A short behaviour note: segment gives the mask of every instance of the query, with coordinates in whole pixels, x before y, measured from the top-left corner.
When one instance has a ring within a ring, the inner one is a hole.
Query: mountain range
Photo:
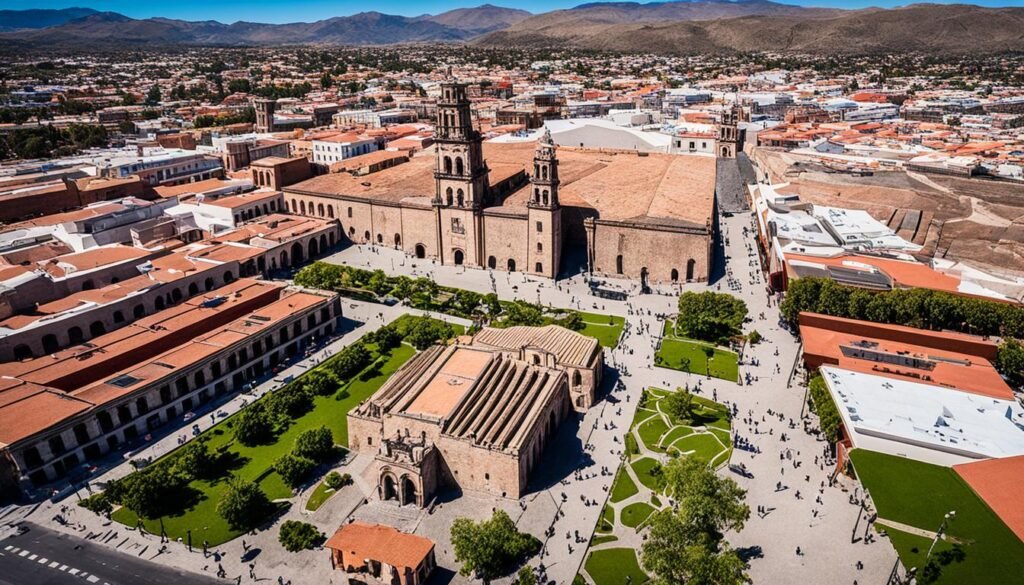
[[[413,17],[366,12],[305,23],[267,24],[241,21],[230,24],[213,21],[190,21],[161,18],[135,19],[116,13],[80,8],[53,10],[0,11],[0,48],[32,48],[43,49],[192,46],[356,45],[453,42],[492,47],[568,47],[592,50],[689,54],[764,51],[819,53],[861,53],[907,51],[925,51],[947,53],[988,53],[1024,50],[1024,8],[986,8],[970,5],[917,4],[893,9],[847,10],[798,6],[763,0],[678,0],[665,2],[597,2],[535,15],[523,10],[487,5]]]

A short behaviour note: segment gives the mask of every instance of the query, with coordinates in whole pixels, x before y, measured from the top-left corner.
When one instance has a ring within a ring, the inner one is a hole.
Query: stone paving
[[[365,480],[344,488],[313,514],[305,513],[304,504],[315,483],[297,497],[291,510],[264,530],[218,547],[217,557],[188,552],[175,542],[156,561],[209,574],[222,565],[230,578],[249,583],[249,563],[253,563],[257,581],[328,584],[345,582],[343,573],[331,571],[327,552],[319,550],[288,554],[277,543],[277,524],[293,517],[309,521],[329,535],[351,515],[373,518],[375,514],[415,516],[416,532],[436,540],[441,582],[471,582],[457,575],[447,530],[455,516],[488,517],[495,506],[506,510],[522,529],[537,535],[546,544],[540,558],[551,581],[570,584],[585,560],[586,546],[570,537],[575,530],[588,537],[595,527],[624,448],[620,438],[629,425],[642,389],[652,386],[664,388],[700,384],[702,395],[737,407],[733,429],[760,451],[760,455],[736,449],[731,460],[744,463],[753,477],[732,476],[747,490],[753,517],[741,533],[728,535],[732,545],[751,555],[749,574],[755,583],[882,583],[896,558],[892,547],[882,540],[850,542],[860,507],[851,504],[842,482],[818,492],[833,467],[822,459],[825,444],[802,430],[800,417],[804,388],[786,385],[799,348],[793,336],[779,326],[776,303],[766,295],[750,244],[741,231],[752,224],[748,214],[722,220],[729,272],[710,288],[731,292],[746,300],[755,327],[766,340],[745,352],[740,376],[752,376],[746,386],[652,366],[661,328],[659,316],[673,313],[679,290],[708,290],[704,283],[656,287],[656,294],[640,295],[636,283],[607,281],[631,294],[626,302],[592,298],[582,276],[555,282],[515,273],[445,266],[407,257],[395,250],[353,246],[331,257],[329,261],[385,270],[389,273],[431,277],[440,284],[553,305],[625,316],[626,328],[619,347],[606,353],[609,367],[618,369],[607,376],[607,388],[620,378],[624,388],[610,392],[576,423],[567,422],[533,478],[533,490],[519,502],[470,494],[441,503],[430,513],[413,510],[387,510],[381,502],[362,503],[376,490]],[[106,522],[66,500],[69,524],[65,527],[52,520],[61,505],[47,503],[19,514],[61,530],[98,535],[96,540],[117,548],[148,545],[146,559],[159,547],[158,538]],[[366,333],[410,310],[345,300],[345,315],[361,324],[327,346],[332,353]],[[156,456],[177,445],[175,432],[149,448]],[[370,461],[362,455],[347,463],[354,478]],[[318,353],[288,371],[300,372],[325,357]],[[236,410],[244,396],[219,407],[229,413]],[[183,426],[208,423],[209,416],[199,416]],[[263,392],[280,383],[272,380],[256,391]],[[762,516],[753,512],[761,505],[769,511]],[[128,471],[124,465],[110,473]]]

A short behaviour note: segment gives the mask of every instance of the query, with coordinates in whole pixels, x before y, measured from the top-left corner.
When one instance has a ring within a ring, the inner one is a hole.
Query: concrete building
[[[592,403],[603,363],[603,351],[596,340],[556,326],[541,328],[517,327],[506,330],[484,329],[468,344],[429,347],[404,365],[368,400],[349,413],[350,449],[377,456],[367,478],[377,483],[379,498],[426,507],[443,486],[457,486],[463,490],[483,492],[502,497],[519,498],[526,490],[529,477],[562,421],[575,410],[584,411]]]
[[[346,159],[376,151],[378,147],[377,139],[351,132],[347,132],[318,140],[312,140],[312,163],[326,167]]]
[[[343,173],[325,175],[285,188],[285,198],[292,213],[339,219],[349,240],[360,243],[394,246],[417,258],[435,258],[443,263],[519,271],[554,278],[562,272],[567,245],[577,249],[586,259],[585,268],[596,274],[618,275],[652,282],[705,281],[710,273],[717,213],[715,199],[716,160],[712,157],[635,153],[555,147],[547,137],[536,143],[483,144],[479,131],[473,129],[465,86],[445,83],[438,109],[439,122],[433,162],[427,156],[415,156],[406,163],[358,177]]]

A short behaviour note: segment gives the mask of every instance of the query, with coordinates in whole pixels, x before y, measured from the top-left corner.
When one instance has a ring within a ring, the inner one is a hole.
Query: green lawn
[[[637,527],[645,521],[655,510],[650,504],[643,502],[638,502],[626,506],[620,513],[621,518],[620,520],[623,525],[633,528]]]
[[[379,388],[395,370],[416,353],[411,346],[401,345],[386,356],[380,357],[357,376],[342,386],[349,394],[339,399],[340,393],[315,397],[313,410],[296,419],[273,443],[249,447],[234,441],[233,417],[229,417],[204,433],[210,451],[220,451],[231,454],[235,463],[228,471],[245,480],[256,481],[271,501],[290,498],[293,494],[276,472],[270,471],[274,461],[292,450],[296,438],[306,430],[326,426],[331,429],[336,443],[347,447],[347,413]],[[197,498],[179,513],[162,518],[163,528],[171,538],[186,537],[188,530],[192,531],[193,543],[199,545],[206,539],[212,547],[239,536],[241,532],[230,528],[216,511],[216,505],[224,491],[229,472],[214,480],[196,480],[189,484]],[[130,510],[121,507],[112,516],[114,520],[129,526],[136,526],[139,518]],[[161,522],[159,518],[144,522],[148,532],[160,533]],[[369,350],[376,351],[375,345],[368,345]]]
[[[315,489],[306,503],[306,510],[311,511],[317,511],[323,504],[328,499],[338,491],[332,488],[331,488],[322,481]]]
[[[640,585],[648,580],[647,576],[640,567],[635,551],[629,548],[610,548],[591,552],[585,564],[585,569],[596,585],[626,585],[628,576],[632,585]]]
[[[607,543],[617,541],[618,537],[611,535],[602,535],[600,536],[595,536],[591,539],[590,546],[596,546]]]
[[[637,431],[643,443],[650,449],[654,451],[665,451],[659,445],[660,438],[670,429],[661,416],[657,416],[643,422],[637,429]]]
[[[938,583],[948,585],[975,585],[1018,582],[1024,573],[1024,545],[952,469],[856,448],[850,454],[858,476],[869,492],[878,510],[880,521],[890,520],[930,531],[937,530],[945,514],[952,510],[956,511],[955,519],[948,523],[947,532],[951,537],[962,542],[966,556],[963,562],[946,566]],[[908,567],[923,562],[922,541],[918,536],[894,534],[893,543]],[[939,550],[949,545],[943,543]],[[918,554],[911,550],[918,547]]]
[[[610,501],[614,503],[627,499],[635,494],[639,491],[634,482],[623,467],[618,474],[612,487]]]
[[[601,345],[607,348],[612,348],[616,347],[623,330],[625,321],[623,317],[582,312],[578,312],[585,322],[585,327],[578,333],[597,339]]]
[[[681,454],[698,457],[709,463],[725,448],[714,436],[708,433],[698,433],[680,439],[673,444],[672,448],[678,450]]]
[[[660,464],[656,459],[649,457],[645,457],[632,462],[631,465],[637,477],[645,487],[659,494],[664,487],[664,479],[660,474],[656,475],[652,472],[656,469],[660,470]]]
[[[615,511],[611,506],[606,504],[602,511],[601,518],[600,516],[596,530],[601,533],[608,533],[613,531],[615,519]]]
[[[738,355],[734,352],[722,349],[712,345],[688,339],[665,337],[656,355],[656,365],[700,375],[707,375],[731,381],[738,381]],[[713,354],[709,360],[703,348],[712,348]]]

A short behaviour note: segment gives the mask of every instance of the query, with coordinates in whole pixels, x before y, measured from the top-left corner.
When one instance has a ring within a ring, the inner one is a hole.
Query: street
[[[156,547],[142,553],[141,558],[121,553],[68,534],[61,533],[30,523],[22,523],[28,531],[0,540],[0,585],[61,585],[85,583],[99,585],[214,585],[221,581],[172,568],[146,560],[159,553]]]

